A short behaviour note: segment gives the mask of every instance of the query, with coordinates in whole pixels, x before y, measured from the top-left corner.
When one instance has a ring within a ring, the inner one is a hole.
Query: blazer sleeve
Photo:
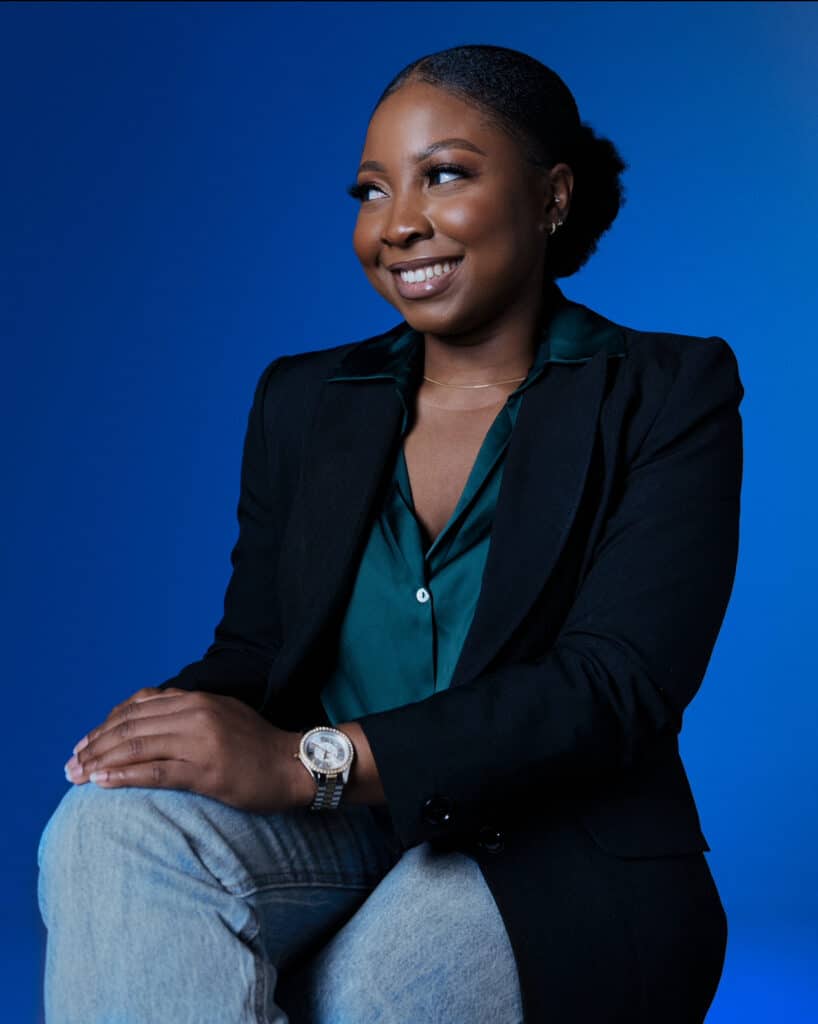
[[[274,481],[281,481],[280,457],[268,443],[268,438],[280,436],[275,421],[280,410],[274,394],[277,373],[289,356],[281,356],[267,366],[257,383],[249,413],[243,448],[237,514],[239,534],[231,553],[232,572],[225,594],[223,616],[215,629],[214,640],[201,659],[186,666],[176,675],[160,684],[160,688],[175,687],[188,690],[200,690],[233,696],[258,709],[263,701],[270,664],[281,643],[276,586],[276,578],[287,503],[273,494]]]
[[[734,353],[724,340],[712,337],[681,346],[678,370],[664,403],[627,472],[617,500],[605,524],[573,604],[551,649],[535,660],[492,668],[474,679],[412,704],[359,718],[376,760],[394,826],[405,847],[475,829],[514,801],[527,796],[540,802],[576,787],[582,792],[630,767],[662,735],[680,731],[683,712],[702,682],[731,594],[737,561],[742,460],[742,425],[738,408],[744,394]],[[441,794],[451,809],[449,821],[431,825],[422,814],[425,801]]]

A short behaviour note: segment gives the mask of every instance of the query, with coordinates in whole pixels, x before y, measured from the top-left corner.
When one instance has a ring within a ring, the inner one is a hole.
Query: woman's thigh
[[[316,814],[304,807],[268,816],[245,813],[211,799],[186,792],[137,788],[102,790],[90,785],[70,788],[44,830],[39,849],[41,911],[48,930],[46,997],[52,1021],[92,1021],[113,1019],[195,1021],[204,1019],[283,1020],[273,1001],[278,967],[322,942],[346,921],[399,856],[399,849],[362,804],[329,814]]]
[[[523,1018],[515,960],[500,913],[477,863],[461,852],[435,850],[428,842],[407,850],[349,920],[325,946],[296,973],[281,978],[278,998],[295,1024],[437,1024],[474,1024],[519,1024]]]

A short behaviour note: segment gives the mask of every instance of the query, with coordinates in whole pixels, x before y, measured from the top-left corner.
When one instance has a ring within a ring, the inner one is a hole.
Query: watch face
[[[327,729],[320,729],[305,738],[303,745],[304,753],[315,770],[323,773],[343,770],[352,760],[351,742],[347,738],[337,732]]]

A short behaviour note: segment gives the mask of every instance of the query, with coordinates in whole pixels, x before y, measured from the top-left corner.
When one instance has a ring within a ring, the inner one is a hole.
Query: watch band
[[[313,810],[336,809],[340,802],[344,787],[344,781],[341,774],[331,776],[327,776],[320,773],[312,773],[317,783],[317,789],[315,797],[309,809]]]

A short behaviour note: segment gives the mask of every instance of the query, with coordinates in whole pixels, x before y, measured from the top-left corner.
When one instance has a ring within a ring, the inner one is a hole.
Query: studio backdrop
[[[4,760],[0,937],[0,1019],[21,1024],[38,1022],[44,936],[36,908],[36,846],[41,829],[66,788],[62,767],[79,737],[134,689],[161,681],[201,654],[219,617],[234,536],[241,444],[253,387],[263,367],[276,356],[358,340],[395,324],[395,312],[373,293],[351,250],[355,205],[344,192],[358,165],[368,115],[395,71],[422,54],[462,43],[488,42],[524,50],[555,69],[573,89],[583,118],[614,141],[627,161],[627,205],[585,270],[559,283],[567,296],[634,328],[725,337],[737,355],[744,387],[745,468],[740,556],[732,600],[701,691],[686,716],[681,743],[731,928],[723,980],[708,1020],[715,1023],[818,1020],[818,676],[815,653],[816,322],[815,239],[818,235],[818,5],[807,3],[414,3],[7,3],[0,5],[0,327],[3,341]]]

